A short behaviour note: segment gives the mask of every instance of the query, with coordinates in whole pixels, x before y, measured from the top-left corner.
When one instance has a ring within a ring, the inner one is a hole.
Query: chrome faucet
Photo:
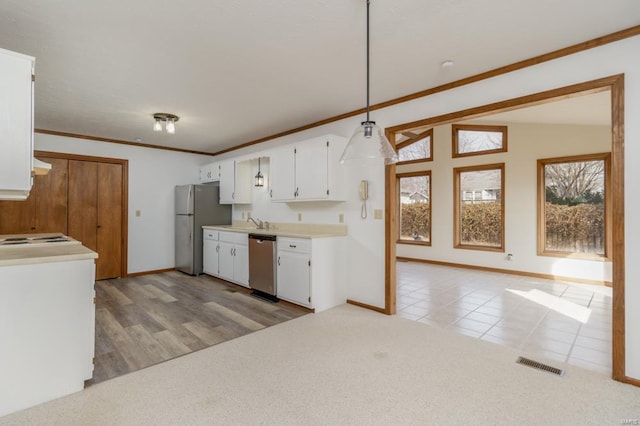
[[[264,225],[262,220],[258,219],[257,218],[257,223],[255,219],[250,216],[249,216],[247,220],[247,222],[248,222],[252,221],[257,227],[257,229],[263,229],[263,227]]]

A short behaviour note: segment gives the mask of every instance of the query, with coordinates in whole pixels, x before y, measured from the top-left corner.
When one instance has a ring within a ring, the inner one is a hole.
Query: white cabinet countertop
[[[345,225],[304,224],[283,224],[285,223],[270,224],[269,229],[258,229],[241,224],[234,223],[233,225],[206,225],[202,228],[214,230],[267,235],[274,235],[278,237],[309,238],[324,238],[344,236],[347,235],[347,229]]]

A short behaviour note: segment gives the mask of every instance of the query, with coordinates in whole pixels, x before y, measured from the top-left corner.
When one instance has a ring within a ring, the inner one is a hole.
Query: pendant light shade
[[[370,120],[370,67],[369,50],[370,52],[369,31],[370,24],[369,13],[370,0],[366,0],[366,120],[356,129],[348,143],[340,159],[340,164],[348,160],[363,159],[375,159],[384,158],[386,164],[391,164],[398,161],[398,156],[382,130],[375,122]]]
[[[346,160],[363,159],[374,159],[385,158],[385,164],[391,164],[398,161],[397,155],[381,128],[371,121],[365,121],[355,130],[344,151],[340,159],[340,163],[344,163]]]

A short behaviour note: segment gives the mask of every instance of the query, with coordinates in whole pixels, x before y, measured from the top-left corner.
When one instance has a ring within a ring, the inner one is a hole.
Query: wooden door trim
[[[128,255],[128,170],[128,160],[124,159],[91,156],[57,152],[45,151],[41,151],[35,150],[33,156],[43,156],[55,158],[60,158],[69,160],[86,161],[105,163],[118,164],[122,166],[122,186],[121,190],[122,196],[122,204],[121,215],[122,225],[121,248],[121,271],[120,276],[124,277],[128,276],[128,267],[127,263]]]
[[[612,130],[611,147],[611,174],[612,246],[611,250],[613,302],[612,307],[612,379],[637,385],[640,381],[625,376],[625,280],[624,215],[624,73],[612,76],[537,93],[508,100],[454,112],[387,128],[386,135],[389,140],[394,141],[396,132],[425,125],[433,126],[447,124],[460,120],[478,117],[514,109],[528,105],[539,104],[590,92],[594,93],[609,90],[611,94],[611,126]],[[385,176],[386,195],[385,200],[386,219],[385,224],[385,313],[394,314],[396,309],[395,296],[397,288],[395,273],[396,265],[395,241],[390,238],[397,224],[397,210],[393,208],[396,195],[392,184],[396,178],[395,166],[387,166]]]

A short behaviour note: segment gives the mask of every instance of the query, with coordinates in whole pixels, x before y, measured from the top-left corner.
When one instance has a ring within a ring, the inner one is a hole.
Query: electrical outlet
[[[135,216],[138,217],[142,216],[141,215],[141,211],[140,210],[136,210],[135,212]]]
[[[299,212],[298,215],[298,221],[302,221],[302,213]]]
[[[339,215],[339,223],[344,223],[344,215],[345,214],[341,213]]]
[[[375,209],[374,212],[374,219],[375,219],[379,220],[383,218],[383,213],[382,209]]]

